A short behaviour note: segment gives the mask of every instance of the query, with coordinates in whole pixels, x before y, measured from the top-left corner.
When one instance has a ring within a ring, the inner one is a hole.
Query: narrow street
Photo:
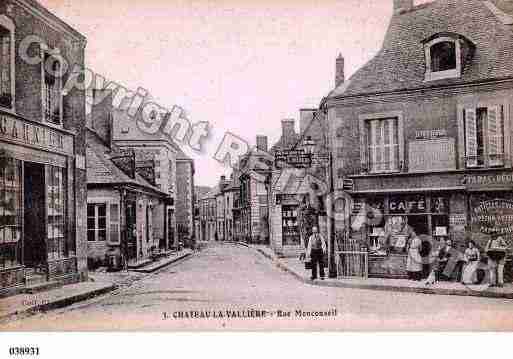
[[[317,330],[338,329],[355,330],[404,329],[415,330],[444,328],[461,330],[498,329],[510,325],[513,321],[512,302],[505,300],[467,297],[443,296],[319,287],[301,283],[289,274],[275,267],[272,262],[252,249],[230,244],[219,244],[210,246],[189,259],[166,268],[159,272],[148,276],[117,292],[76,304],[67,308],[33,316],[4,325],[3,330],[159,330],[242,329],[253,330],[264,329]],[[173,319],[173,314],[178,312],[203,311],[252,310],[275,312],[273,316],[265,318],[227,319]],[[295,311],[328,311],[335,308],[338,316],[321,318],[303,318],[295,316]],[[277,318],[277,310],[291,311],[291,318]],[[164,319],[164,311],[168,318]]]

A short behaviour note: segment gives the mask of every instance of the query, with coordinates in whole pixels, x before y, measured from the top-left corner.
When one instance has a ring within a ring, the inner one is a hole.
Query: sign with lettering
[[[285,163],[294,167],[303,168],[307,168],[311,166],[312,162],[312,156],[301,149],[297,150],[293,150],[277,151],[275,154],[275,163],[281,162],[285,162]]]
[[[513,201],[501,199],[492,200],[481,202],[472,212],[472,223],[479,225],[481,232],[487,234],[509,234],[513,233]]]
[[[466,175],[463,179],[463,184],[468,188],[479,188],[502,187],[513,187],[513,173],[502,173],[498,174],[472,174]]]
[[[446,138],[443,139],[411,141],[409,144],[409,172],[415,172],[456,170],[455,142],[454,138]]]
[[[444,129],[431,129],[427,130],[417,130],[415,133],[415,138],[419,140],[423,139],[425,140],[436,139],[440,138],[447,137],[447,131]]]
[[[427,209],[426,206],[426,201],[424,196],[420,195],[418,196],[391,197],[389,201],[389,213],[393,214],[412,213],[425,213]]]
[[[74,150],[73,141],[73,136],[58,131],[46,126],[26,121],[3,113],[0,117],[0,140],[4,140],[10,142],[36,148],[67,155],[73,155]]]

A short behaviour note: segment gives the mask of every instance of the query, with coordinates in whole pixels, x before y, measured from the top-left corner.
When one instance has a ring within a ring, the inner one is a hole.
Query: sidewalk
[[[423,281],[419,282],[403,279],[363,278],[356,277],[338,278],[312,281],[310,278],[310,271],[305,270],[304,263],[297,258],[279,258],[268,246],[258,245],[250,245],[243,243],[237,243],[256,250],[269,259],[275,262],[279,268],[291,274],[304,283],[321,286],[347,288],[391,291],[443,295],[475,296],[479,297],[500,298],[513,299],[513,286],[510,282],[502,288],[491,288],[481,285],[465,285],[461,283],[451,282],[439,282],[432,285],[426,286]]]
[[[179,252],[173,252],[162,258],[156,261],[150,261],[141,266],[137,266],[136,268],[129,268],[130,271],[141,273],[151,273],[155,271],[187,257],[191,255],[193,251],[189,249],[184,249]]]
[[[0,323],[12,319],[25,317],[39,312],[43,312],[68,306],[74,303],[107,293],[116,289],[118,287],[111,282],[95,282],[89,281],[66,285],[55,289],[33,294],[20,294],[0,299]]]

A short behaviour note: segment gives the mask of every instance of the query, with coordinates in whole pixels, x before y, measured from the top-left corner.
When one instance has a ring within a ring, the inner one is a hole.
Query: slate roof
[[[381,49],[375,57],[357,71],[349,80],[332,91],[327,97],[349,96],[429,87],[433,86],[457,84],[504,78],[513,76],[513,25],[507,25],[502,17],[491,9],[495,8],[480,0],[440,0],[416,6],[406,12],[393,15]],[[475,45],[475,53],[473,59],[466,65],[460,78],[425,82],[425,55],[422,41],[435,34],[449,32],[463,35]],[[506,16],[513,15],[513,2],[505,0],[491,0],[490,2]]]
[[[162,191],[157,187],[153,186],[137,173],[133,179],[115,165],[109,158],[114,154],[109,154],[110,150],[93,130],[87,129],[87,146],[86,150],[87,168],[87,184],[103,184],[107,185],[118,184],[125,184],[137,186],[155,192],[159,195],[164,196],[168,196],[168,194]]]

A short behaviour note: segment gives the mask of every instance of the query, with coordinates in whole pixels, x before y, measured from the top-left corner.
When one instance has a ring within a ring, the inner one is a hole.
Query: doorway
[[[24,199],[24,263],[26,267],[33,268],[36,272],[45,271],[47,260],[46,235],[46,230],[45,225],[46,221],[45,214],[45,206],[46,202],[45,193],[45,166],[40,164],[24,162],[24,185],[23,189]]]
[[[127,249],[127,261],[136,261],[137,257],[137,244],[136,209],[136,201],[128,199],[126,201],[126,209],[125,213],[126,221],[126,227]]]

